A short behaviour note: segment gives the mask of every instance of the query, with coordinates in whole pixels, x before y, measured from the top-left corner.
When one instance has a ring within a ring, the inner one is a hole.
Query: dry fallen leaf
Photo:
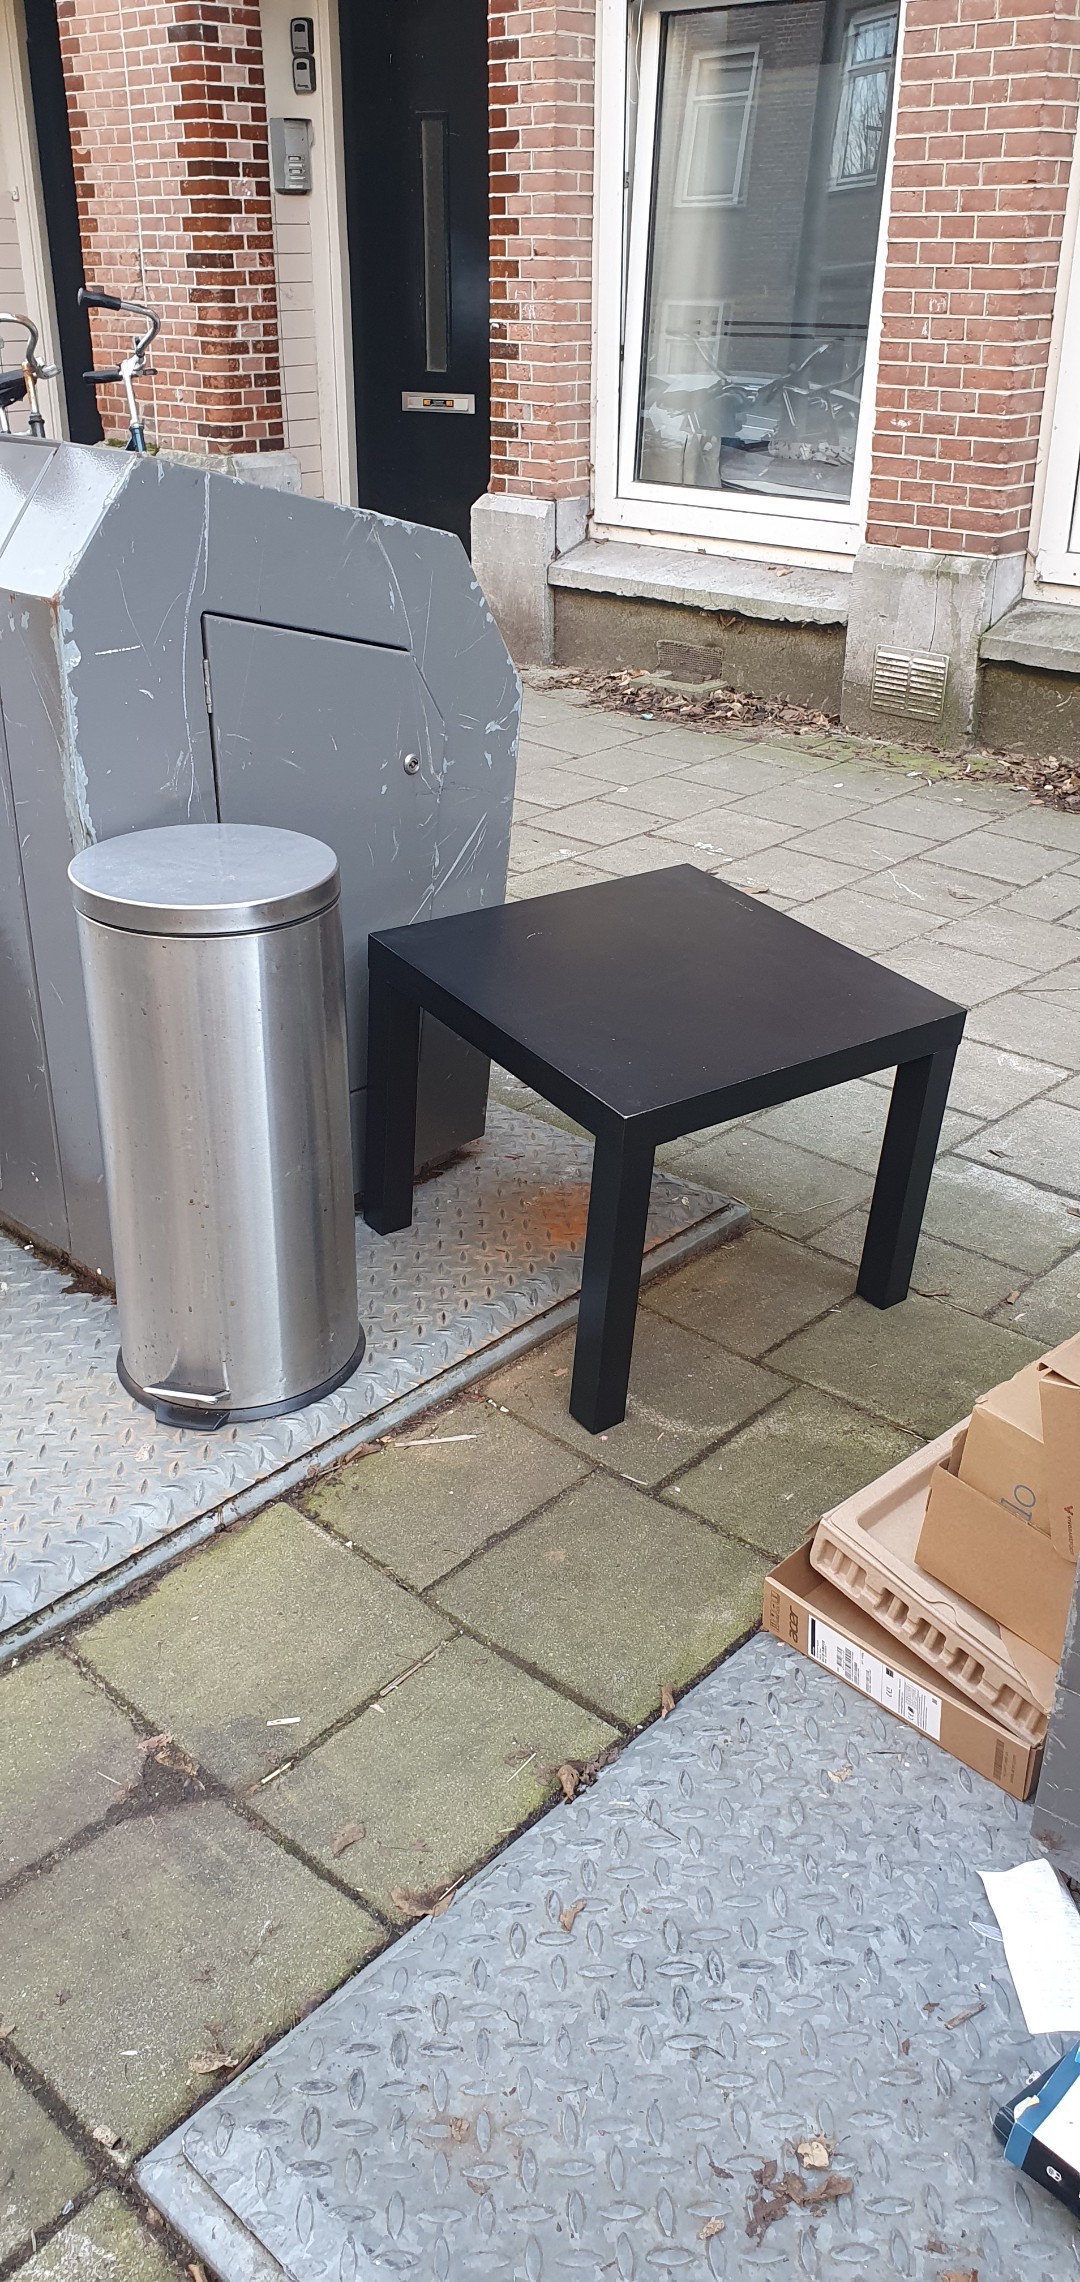
[[[545,1557],[549,1563],[563,1563],[566,1559],[566,1548],[555,1546],[547,1549]]]
[[[95,2142],[110,2151],[118,2147],[120,2143],[120,2135],[106,2126],[98,2126],[92,2128],[91,2137]]]
[[[726,2223],[724,2219],[714,2216],[708,2219],[700,2231],[700,2238],[704,2243],[713,2239],[725,2230]]]
[[[560,1912],[559,1922],[563,1930],[568,1933],[572,1930],[577,1918],[586,1906],[585,1898],[580,1898]]]
[[[362,1823],[354,1821],[347,1823],[339,1829],[332,1840],[331,1849],[332,1857],[336,1859],[351,1847],[366,1836],[365,1827]]]
[[[220,2046],[195,2054],[189,2064],[189,2074],[197,2076],[209,2076],[232,2071],[238,2064],[236,2057],[230,2054]]]
[[[390,1898],[395,1907],[405,1916],[415,1920],[427,1917],[436,1918],[444,1914],[449,1908],[460,1881],[424,1892],[402,1887],[391,1888]]]
[[[827,1770],[829,1779],[835,1783],[844,1783],[851,1779],[854,1771],[850,1763],[845,1761],[838,1768]]]
[[[452,2142],[456,2144],[462,2144],[471,2136],[472,2126],[468,2118],[461,2116],[454,2116],[449,2119],[449,2129]]]
[[[962,2270],[954,2269],[948,2270],[941,2276],[941,2282],[979,2282],[978,2269],[968,2268]]]
[[[192,2278],[192,2282],[207,2282],[206,2270],[201,2261],[193,2260],[187,2267],[186,2272]]]
[[[806,2168],[827,2170],[831,2162],[831,2151],[829,2143],[822,2137],[816,2136],[798,2143],[796,2151],[800,2161]]]
[[[556,1772],[565,1799],[570,1802],[575,1796],[581,1782],[581,1770],[569,1761],[559,1766]]]
[[[5,2038],[14,2035],[16,2026],[15,2022],[0,2023],[0,2038]]]
[[[660,1715],[663,1719],[675,1709],[675,1697],[674,1692],[670,1686],[666,1685],[661,1688],[660,1705]]]

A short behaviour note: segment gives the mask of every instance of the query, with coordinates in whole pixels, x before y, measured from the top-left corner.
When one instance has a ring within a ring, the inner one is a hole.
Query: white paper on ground
[[[979,1872],[1002,1934],[1008,1965],[1030,2034],[1080,2033],[1080,1915],[1047,1858],[1041,1858],[1024,1862],[1008,1872]]]

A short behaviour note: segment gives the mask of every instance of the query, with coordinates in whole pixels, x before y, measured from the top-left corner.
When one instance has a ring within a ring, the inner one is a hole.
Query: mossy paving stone
[[[182,1562],[143,1598],[98,1620],[79,1637],[80,1653],[159,1729],[171,1732],[198,1760],[231,1785],[251,1785],[446,1637],[447,1626],[367,1562],[333,1541],[292,1508],[277,1503]]]
[[[664,1497],[778,1559],[802,1545],[824,1512],[902,1460],[917,1446],[917,1438],[885,1425],[853,1407],[810,1388],[798,1388],[685,1475]]]
[[[303,1508],[345,1540],[363,1548],[409,1584],[422,1589],[583,1475],[585,1467],[579,1459],[483,1401],[471,1400],[416,1425],[390,1445],[348,1462],[330,1482],[303,1493]]]
[[[80,2156],[6,2064],[0,2061],[0,2262],[30,2243],[30,2236],[55,2223],[67,2204],[90,2184],[91,2174]],[[0,2007],[7,2001],[0,1995]]]
[[[760,1619],[765,1560],[686,1515],[670,1512],[627,1485],[598,1473],[433,1592],[440,1603],[490,1641],[506,1647],[611,1717],[636,1725],[656,1710],[665,1686],[678,1690],[707,1668]]]
[[[57,2090],[87,2129],[116,2132],[125,2152],[145,2149],[201,2098],[215,2079],[192,2069],[194,2059],[220,2048],[237,2059],[283,2030],[358,1965],[385,1937],[366,1911],[306,1870],[264,1833],[256,1831],[216,1800],[168,1806],[158,1786],[152,1814],[129,1814],[0,1901],[0,1955],[3,1959],[4,2006],[14,2049]]]
[[[590,1462],[649,1485],[690,1462],[721,1435],[746,1421],[786,1390],[786,1380],[647,1309],[641,1309],[636,1327],[626,1420],[601,1435],[591,1435],[570,1416],[568,1408],[575,1336],[570,1331],[499,1373],[487,1386],[490,1399],[563,1443]]]
[[[646,1307],[742,1355],[754,1358],[851,1295],[853,1281],[850,1271],[791,1240],[756,1227],[734,1244],[723,1245],[686,1268],[648,1287],[642,1296]]]
[[[19,2270],[19,2282],[172,2282],[193,2270],[174,2264],[166,2251],[117,2194],[107,2189],[71,2220]]]
[[[0,1884],[67,1841],[86,1826],[101,1820],[122,1789],[138,1775],[141,1763],[136,1730],[103,1691],[53,1651],[3,1673],[0,1684]]]
[[[877,1310],[857,1298],[784,1344],[770,1360],[785,1371],[929,1439],[944,1431],[967,1412],[978,1395],[1013,1374],[1042,1352],[1036,1343],[938,1302],[913,1295],[892,1309]]]
[[[618,1739],[616,1731],[470,1639],[454,1640],[390,1695],[328,1741],[267,1791],[262,1809],[266,1819],[392,1917],[407,1919],[409,1907],[394,1895],[440,1890],[490,1854],[558,1791],[557,1768],[566,1761],[587,1762]],[[334,1840],[348,1841],[335,1856]]]

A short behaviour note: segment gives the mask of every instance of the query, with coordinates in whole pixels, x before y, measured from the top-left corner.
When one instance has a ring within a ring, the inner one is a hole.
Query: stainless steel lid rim
[[[184,943],[205,940],[239,939],[249,936],[277,934],[302,926],[332,910],[340,903],[340,887],[326,901],[297,916],[281,920],[253,920],[241,926],[229,925],[217,928],[207,925],[189,928],[141,925],[126,917],[106,918],[99,909],[90,910],[79,898],[78,889],[73,890],[73,903],[80,919],[109,933],[139,933],[161,940],[173,940]]]
[[[73,898],[79,916],[120,931],[178,937],[252,934],[318,917],[340,900],[340,873],[336,852],[321,840],[304,833],[256,824],[207,822],[171,825],[111,836],[79,852],[67,867]]]

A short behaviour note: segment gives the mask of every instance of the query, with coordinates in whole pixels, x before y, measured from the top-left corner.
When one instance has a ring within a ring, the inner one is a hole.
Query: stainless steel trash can
[[[117,1368],[123,1385],[164,1423],[207,1426],[292,1411],[329,1393],[352,1373],[364,1352],[358,1314],[338,863],[332,849],[306,835],[257,825],[192,824],[126,834],[85,849],[68,866],[80,935],[114,1253],[121,1342]]]

